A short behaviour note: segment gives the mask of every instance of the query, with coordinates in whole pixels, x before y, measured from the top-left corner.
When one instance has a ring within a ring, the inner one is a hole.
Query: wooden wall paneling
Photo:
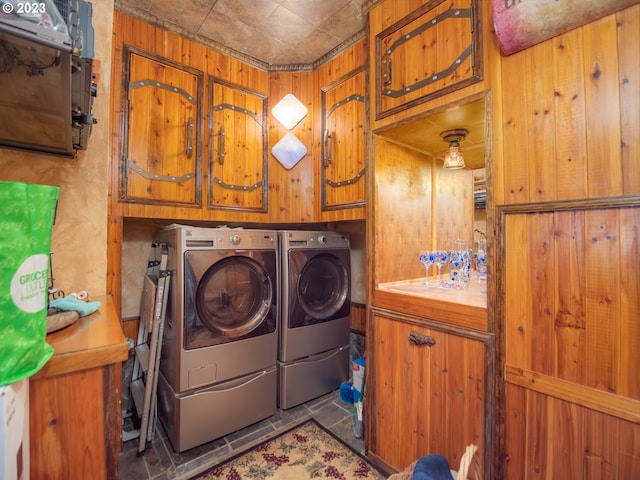
[[[503,58],[503,88],[501,93],[503,105],[503,122],[502,126],[504,142],[501,147],[505,161],[505,167],[503,172],[504,184],[495,183],[492,188],[503,190],[505,203],[523,203],[529,201],[529,182],[527,165],[532,161],[528,146],[530,142],[529,137],[529,130],[526,119],[527,100],[523,93],[527,75],[525,57],[525,51]]]
[[[619,393],[640,400],[640,374],[634,372],[634,365],[640,365],[640,321],[638,317],[640,310],[640,277],[637,268],[632,267],[640,265],[640,208],[620,209],[619,216],[620,222],[619,245],[620,243],[619,257],[623,265],[627,266],[620,274],[620,313],[618,362],[621,367],[615,380]],[[640,469],[640,463],[636,466]],[[638,438],[636,444],[640,443]]]
[[[425,274],[424,268],[418,261],[419,250],[429,248],[432,237],[432,161],[431,157],[405,147],[388,142],[378,135],[375,139],[376,157],[376,175],[375,190],[369,194],[375,196],[373,252],[374,275],[371,279],[375,284],[421,277]]]
[[[292,168],[288,171],[270,152],[268,159],[269,181],[269,221],[274,223],[283,222],[290,222],[299,223],[310,222],[314,220],[314,172],[312,150],[314,139],[313,121],[315,112],[312,104],[314,97],[313,93],[314,85],[312,72],[279,72],[270,74],[269,81],[269,105],[275,106],[287,93],[291,93],[308,108],[308,115],[290,131],[307,147],[307,154]],[[269,112],[269,151],[288,132]]]
[[[121,313],[122,295],[122,250],[123,228],[123,218],[119,215],[109,214],[107,228],[107,277],[106,294],[112,296],[113,302],[116,312]]]
[[[568,381],[580,382],[582,375],[582,361],[585,349],[584,343],[585,315],[585,280],[584,255],[586,238],[582,233],[584,229],[584,211],[571,211],[558,215],[555,222],[554,231],[553,249],[555,253],[555,263],[554,267],[556,295],[556,305],[554,318],[555,336],[557,340],[556,365],[556,373],[558,377]]]
[[[619,58],[620,100],[620,119],[622,142],[622,153],[623,193],[627,195],[640,193],[640,169],[637,162],[640,157],[640,118],[640,66],[640,55],[638,55],[638,45],[640,45],[640,3],[635,6],[616,14],[618,37],[617,49]]]
[[[623,260],[623,252],[633,259],[638,258],[638,234],[634,224],[638,218],[638,208],[621,210],[597,209],[576,212],[570,211],[542,214],[513,215],[508,218],[505,231],[505,243],[518,250],[527,249],[527,255],[506,255],[505,262],[507,272],[505,300],[506,365],[574,382],[584,386],[622,395],[639,400],[639,380],[629,372],[628,365],[640,362],[640,354],[630,346],[637,342],[639,328],[635,313],[640,293],[636,272]],[[631,387],[627,390],[618,388],[618,381]],[[536,342],[538,338],[555,339],[548,342]]]
[[[367,314],[366,305],[352,302],[350,312],[350,328],[351,332],[356,333],[363,335],[366,335],[367,329]]]
[[[553,438],[553,442],[545,442],[549,464],[550,478],[562,477],[571,478],[580,478],[579,474],[582,468],[583,460],[580,455],[572,454],[580,451],[582,436],[581,426],[584,418],[584,409],[568,402],[553,400],[548,402],[549,421],[548,419],[549,429]]]
[[[473,192],[473,171],[464,169],[458,170],[450,170],[442,168],[434,157],[431,162],[437,167],[433,170],[435,174],[432,217],[433,221],[433,228],[432,235],[427,244],[423,243],[422,247],[427,250],[434,249],[451,250],[451,239],[462,239],[468,242],[468,248],[473,248],[473,223],[474,215]]]
[[[559,203],[552,206],[542,204],[528,212],[509,214],[504,221],[504,244],[511,247],[501,257],[506,270],[504,307],[505,331],[503,344],[505,387],[505,478],[529,478],[539,474],[544,478],[630,478],[619,473],[639,469],[640,442],[631,440],[631,445],[619,441],[619,430],[623,424],[627,436],[640,435],[639,378],[633,367],[640,363],[640,323],[637,315],[640,299],[640,280],[636,270],[640,253],[640,235],[637,228],[640,212],[636,197],[596,201],[584,200],[573,204]],[[515,291],[509,287],[514,283],[519,285]],[[585,452],[583,458],[574,452]],[[565,461],[556,460],[561,454]],[[523,247],[528,253],[522,256]],[[504,208],[516,210],[516,206]]]
[[[528,162],[528,172],[530,201],[537,201],[552,200],[557,198],[556,178],[555,131],[556,120],[555,122],[554,93],[555,89],[553,72],[543,75],[531,75],[531,72],[539,72],[549,62],[549,58],[553,58],[553,46],[551,42],[546,42],[536,49],[528,49],[525,53],[525,70],[524,95],[528,99],[527,112],[528,133],[530,142],[527,148],[532,161]]]
[[[640,478],[640,455],[637,446],[640,442],[640,427],[636,424],[625,421],[620,421],[618,435],[620,448],[618,460],[619,470],[619,478],[631,479],[632,478]]]
[[[638,453],[638,441],[640,433],[640,425],[611,417],[595,411],[516,386],[508,385],[507,402],[511,420],[506,435],[507,440],[505,478],[530,479],[537,478],[634,479],[640,470],[640,457]]]
[[[504,363],[515,365],[528,365],[530,361],[530,348],[532,323],[530,305],[527,295],[531,290],[531,276],[526,273],[531,271],[531,255],[522,253],[526,251],[529,232],[524,217],[519,215],[511,215],[505,220],[504,229],[504,244],[519,251],[519,255],[507,255],[505,251],[499,252],[505,266],[503,275],[508,278],[504,278],[504,294],[505,310],[503,324],[505,338],[509,338],[509,342],[504,344]]]
[[[526,422],[525,413],[528,406],[527,399],[527,390],[508,383],[505,386],[505,400],[504,409],[505,413],[504,430],[500,430],[501,434],[498,438],[500,442],[496,447],[500,457],[495,469],[501,472],[504,479],[525,479],[523,473],[525,466],[525,454],[524,437],[523,432],[526,432]],[[502,405],[498,408],[502,409]]]
[[[551,152],[550,159],[554,161],[555,166],[546,164],[548,169],[556,176],[557,199],[583,198],[587,196],[587,179],[586,136],[584,111],[585,105],[584,84],[582,80],[583,64],[583,58],[581,54],[582,30],[576,29],[557,37],[553,42],[553,50],[554,80],[553,91],[549,93],[554,97],[553,106],[555,113],[555,124],[552,131],[548,132],[555,141],[555,152]]]
[[[583,254],[586,272],[585,293],[585,346],[584,357],[581,362],[584,367],[584,376],[581,383],[606,391],[614,392],[618,391],[615,381],[619,367],[618,350],[620,315],[620,283],[621,267],[619,251],[618,213],[613,210],[594,210],[586,212],[584,235],[588,242],[588,247]]]
[[[620,97],[618,55],[611,52],[617,52],[616,15],[611,15],[583,27],[583,45],[586,106],[586,130],[597,134],[587,135],[588,171],[588,192],[590,197],[610,196],[623,194],[623,185],[621,155],[620,106],[624,100]]]
[[[531,214],[527,216],[527,231],[528,244],[521,246],[530,257],[528,270],[520,272],[510,280],[518,285],[520,277],[526,275],[530,277],[531,290],[526,298],[529,303],[531,325],[527,334],[527,347],[529,351],[529,357],[526,367],[533,371],[549,375],[555,375],[555,350],[553,342],[536,341],[536,339],[549,339],[554,337],[554,327],[555,297],[554,293],[555,281],[554,275],[553,228],[553,215]]]
[[[602,478],[607,479],[619,478],[617,474],[617,453],[619,446],[617,438],[618,422],[615,420],[607,417],[598,412],[586,412],[586,419],[584,427],[584,431],[586,447],[584,457],[584,467],[583,478],[594,479]]]

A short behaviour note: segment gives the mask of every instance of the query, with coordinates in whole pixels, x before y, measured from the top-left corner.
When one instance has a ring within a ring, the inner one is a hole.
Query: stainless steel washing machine
[[[196,227],[173,225],[161,229],[155,241],[167,243],[169,248],[168,268],[173,272],[163,338],[158,389],[158,415],[175,450],[180,452],[218,438],[275,414],[277,410],[277,373],[276,369],[279,313],[278,303],[279,269],[278,237],[276,231]]]
[[[282,263],[282,304],[278,366],[278,406],[282,409],[290,408],[339,388],[340,384],[349,378],[350,300],[351,295],[350,278],[350,247],[348,237],[335,232],[303,231],[280,231],[280,255]]]

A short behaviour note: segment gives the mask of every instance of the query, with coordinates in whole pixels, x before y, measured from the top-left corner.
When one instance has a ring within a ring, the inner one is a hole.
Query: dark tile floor
[[[138,458],[137,453],[138,443],[137,439],[124,443],[119,459],[120,478],[128,480],[172,479],[181,480],[186,479],[255,444],[287,426],[312,417],[360,453],[364,453],[364,440],[355,437],[351,412],[352,406],[341,401],[337,391],[285,411],[278,411],[275,415],[248,427],[203,445],[178,454],[173,450],[159,421],[153,439],[147,446],[145,453]]]

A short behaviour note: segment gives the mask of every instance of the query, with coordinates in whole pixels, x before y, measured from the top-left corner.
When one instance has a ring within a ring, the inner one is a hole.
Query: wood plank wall
[[[639,4],[502,59],[502,154],[494,165],[494,197],[503,201],[498,253],[498,302],[498,359],[504,363],[505,386],[498,380],[500,395],[498,423],[504,426],[505,436],[497,439],[502,456],[496,460],[496,475],[509,479],[551,478],[615,479],[640,478],[640,382],[638,373],[640,337],[640,229],[640,5]]]
[[[288,93],[295,95],[308,109],[308,115],[290,131],[307,147],[307,154],[297,165],[290,170],[284,168],[273,155],[269,155],[268,167],[269,177],[269,221],[273,223],[280,222],[308,222],[313,221],[315,204],[314,191],[314,159],[312,155],[314,142],[314,114],[316,107],[313,102],[314,98],[314,84],[312,72],[280,72],[269,74],[269,99],[270,109],[274,106]],[[269,113],[269,148],[276,144],[288,131]]]
[[[438,161],[431,155],[389,141],[379,134],[375,139],[376,177],[374,191],[370,193],[375,195],[375,210],[372,214],[377,225],[373,238],[375,255],[374,264],[376,284],[424,277],[425,270],[418,260],[420,250],[449,249],[448,242],[454,238],[473,239],[473,173],[469,170],[446,171],[438,166]]]

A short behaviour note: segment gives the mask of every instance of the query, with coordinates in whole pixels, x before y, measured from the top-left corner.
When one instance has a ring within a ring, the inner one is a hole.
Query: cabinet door
[[[125,47],[124,58],[124,74],[127,96],[123,100],[124,131],[122,136],[120,166],[120,200],[163,205],[201,206],[201,95],[203,79],[202,72],[185,67],[153,55]]]
[[[323,132],[324,130],[322,181],[321,185],[322,209],[327,210],[363,206],[366,202],[366,171],[367,167],[366,130],[367,75],[364,67],[322,90]]]
[[[484,450],[485,376],[485,344],[480,338],[471,338],[375,314],[373,321],[373,332],[367,367],[370,371],[367,381],[366,398],[372,402],[367,428],[371,429],[370,451],[389,465],[400,470],[425,455],[437,453],[446,457],[451,467],[456,470],[467,445],[474,444],[478,446],[481,463]]]
[[[209,173],[208,188],[209,208],[219,208],[237,210],[267,212],[267,126],[266,121],[267,103],[266,96],[242,87],[211,78],[209,83],[211,88],[210,127],[212,157],[209,162]]]
[[[376,86],[376,119],[380,119],[404,109],[467,86],[482,79],[479,0],[453,0],[449,1],[435,0],[429,2],[402,20],[375,36]]]

